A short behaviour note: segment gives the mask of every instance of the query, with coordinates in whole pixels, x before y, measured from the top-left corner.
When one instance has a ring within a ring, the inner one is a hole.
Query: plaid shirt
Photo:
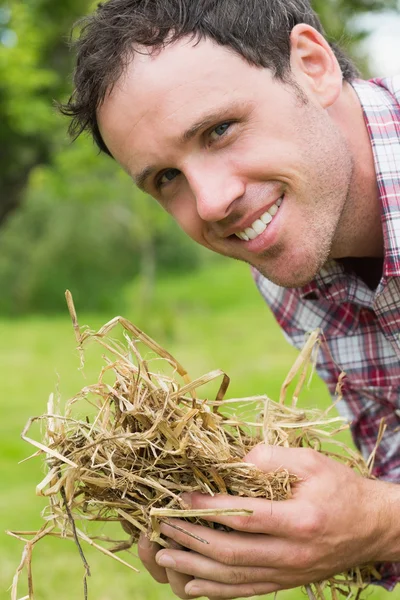
[[[381,205],[381,213],[385,250],[382,278],[376,290],[371,290],[361,278],[346,271],[341,262],[329,261],[310,283],[301,288],[286,289],[273,284],[254,269],[253,276],[262,295],[272,310],[290,343],[300,349],[304,344],[306,333],[320,327],[326,342],[322,344],[318,359],[317,369],[333,396],[341,369],[346,372],[343,390],[344,400],[338,404],[339,412],[350,422],[354,441],[364,457],[368,457],[375,445],[380,422],[384,417],[387,429],[376,455],[374,475],[385,480],[400,483],[400,76],[392,78],[352,82],[361,103],[373,150]],[[381,567],[382,585],[391,590],[400,579],[400,563],[386,563]]]

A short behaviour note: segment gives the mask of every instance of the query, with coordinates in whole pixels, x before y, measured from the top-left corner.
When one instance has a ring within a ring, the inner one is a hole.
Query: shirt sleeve
[[[374,465],[372,473],[375,477],[390,482],[400,484],[400,411],[396,409],[391,400],[393,393],[393,389],[377,388],[370,386],[353,388],[352,381],[345,377],[342,390],[343,398],[337,405],[340,415],[349,422],[353,440],[357,448],[366,460],[375,448],[382,418],[386,425],[386,430],[382,440],[376,450]],[[322,347],[316,369],[322,380],[326,383],[333,400],[336,400],[336,387],[341,370],[337,367],[330,354],[329,347]],[[400,563],[386,563],[376,565],[382,579],[373,579],[370,583],[392,590],[400,580]],[[301,338],[305,339],[306,332],[298,330],[296,337],[291,337],[285,331],[285,336],[290,343],[300,349],[304,342],[300,343]]]
[[[376,445],[382,418],[387,426],[382,440],[377,448],[372,475],[380,479],[400,484],[400,387],[395,385],[385,385],[387,381],[380,385],[371,385],[372,381],[368,376],[371,360],[368,354],[369,350],[364,338],[354,330],[350,332],[343,327],[335,328],[336,324],[327,329],[323,327],[327,316],[319,308],[318,303],[307,302],[299,298],[295,290],[285,290],[272,284],[256,274],[255,279],[262,295],[274,314],[288,342],[300,350],[304,345],[308,333],[317,327],[322,327],[324,335],[318,356],[316,368],[318,374],[326,384],[332,397],[336,400],[335,391],[340,374],[344,371],[346,375],[343,381],[343,400],[337,403],[338,412],[349,423],[354,443],[366,461]],[[400,563],[382,563],[378,568],[382,578],[372,582],[391,590],[400,580]],[[379,371],[380,366],[374,365],[374,373]]]

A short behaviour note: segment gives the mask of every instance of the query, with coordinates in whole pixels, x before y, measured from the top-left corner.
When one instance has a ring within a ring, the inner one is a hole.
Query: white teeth
[[[252,228],[257,234],[261,234],[266,228],[266,225],[262,220],[258,219],[253,223]]]
[[[272,217],[270,213],[268,212],[261,216],[261,220],[264,224],[268,225],[272,220]]]
[[[277,200],[275,204],[270,207],[269,210],[262,215],[249,227],[243,231],[235,234],[238,238],[244,241],[252,240],[256,238],[263,233],[278,211],[283,201],[283,196]]]
[[[251,240],[255,239],[258,235],[253,229],[249,227],[250,228],[246,228],[244,232],[248,237]]]
[[[272,216],[274,216],[277,212],[279,208],[275,203],[268,211],[268,213]]]

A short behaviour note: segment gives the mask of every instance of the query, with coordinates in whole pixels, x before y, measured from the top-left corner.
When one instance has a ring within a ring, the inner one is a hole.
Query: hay
[[[160,534],[159,523],[167,517],[178,517],[211,527],[214,523],[201,519],[206,514],[249,514],[249,511],[190,511],[181,498],[181,493],[197,491],[213,495],[219,493],[279,500],[288,499],[297,477],[284,470],[265,474],[241,459],[259,442],[294,447],[311,447],[348,465],[366,477],[371,476],[372,460],[366,463],[361,456],[336,439],[335,435],[346,427],[340,418],[329,415],[331,411],[301,410],[295,405],[319,346],[319,332],[313,332],[282,385],[279,402],[274,402],[266,396],[224,400],[230,379],[221,371],[214,371],[192,382],[183,367],[164,349],[124,318],[116,317],[96,332],[79,328],[71,296],[67,291],[67,298],[83,367],[83,349],[88,342],[99,344],[105,351],[104,364],[97,383],[85,387],[61,409],[59,399],[50,396],[47,413],[29,420],[21,437],[39,450],[32,456],[46,455],[47,475],[37,487],[37,494],[49,498],[49,508],[45,513],[45,523],[39,532],[7,532],[25,542],[24,554],[13,581],[11,598],[17,600],[18,580],[25,566],[28,573],[29,598],[33,598],[31,563],[32,549],[39,540],[48,535],[75,540],[88,576],[90,571],[81,546],[82,540],[135,571],[134,567],[115,554],[137,542],[141,532],[149,534],[152,540],[165,547],[167,543]],[[363,567],[306,587],[309,597],[323,599],[328,589],[335,600],[339,593],[349,599],[366,587],[371,576],[380,577],[373,567]],[[123,541],[88,534],[91,522],[120,522],[131,536]],[[215,400],[198,399],[197,392],[201,386],[218,378],[223,378]],[[44,436],[41,442],[27,436],[33,422],[44,424]],[[124,343],[111,339],[109,334],[118,323],[124,330]],[[290,407],[285,404],[288,386],[297,375],[298,379]],[[256,404],[260,417],[246,419],[237,415],[244,411],[253,412]],[[83,593],[87,599],[86,575]],[[340,399],[341,379],[336,390]],[[139,348],[146,347],[145,358]],[[107,383],[111,373],[113,382]]]

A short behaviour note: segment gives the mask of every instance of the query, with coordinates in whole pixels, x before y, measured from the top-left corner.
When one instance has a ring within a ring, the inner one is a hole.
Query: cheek
[[[236,172],[245,175],[248,181],[256,181],[281,180],[287,183],[294,183],[302,179],[305,168],[304,141],[297,140],[290,131],[278,136],[273,135],[267,131],[260,130],[253,137],[247,136],[235,148],[235,153],[231,157],[231,165]]]
[[[203,221],[198,215],[194,199],[183,194],[177,197],[166,206],[163,206],[185,233],[194,240],[199,243],[205,245],[205,242],[202,237],[203,227]]]

